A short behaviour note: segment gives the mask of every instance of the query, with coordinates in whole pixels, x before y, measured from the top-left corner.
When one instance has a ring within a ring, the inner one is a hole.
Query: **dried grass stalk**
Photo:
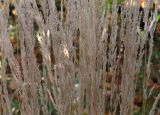
[[[111,107],[110,111],[112,115],[120,114],[121,115],[133,115],[133,101],[135,93],[135,76],[139,73],[145,50],[145,44],[149,41],[149,50],[150,54],[147,64],[147,80],[150,75],[150,64],[153,45],[153,35],[156,23],[154,18],[157,14],[157,6],[149,18],[149,13],[150,5],[154,2],[151,0],[146,0],[146,8],[144,8],[143,14],[139,11],[140,5],[140,0],[125,0],[121,6],[118,5],[116,0],[113,0],[112,8],[106,7],[106,0],[61,0],[61,9],[59,12],[57,9],[55,0],[14,0],[13,4],[17,13],[16,19],[18,32],[17,37],[19,42],[20,52],[19,54],[20,60],[17,60],[11,43],[9,37],[8,29],[9,7],[9,0],[5,0],[4,2],[0,2],[5,7],[0,7],[0,48],[2,56],[2,62],[0,90],[0,112],[4,115],[11,115],[15,113],[12,110],[11,104],[17,94],[18,95],[19,111],[20,114],[35,115],[49,115],[53,114],[53,107],[58,115],[81,115],[85,113],[89,115],[103,115],[105,112],[105,95],[106,91],[103,86],[106,81],[106,72],[110,72],[112,74],[110,103],[108,103]],[[9,66],[13,77],[18,87],[12,94],[8,94],[7,81],[8,74],[6,71],[8,64]],[[39,62],[35,54],[35,49],[38,48],[41,61]],[[144,21],[144,30],[140,30],[140,21]],[[144,82],[144,89],[145,87],[145,81]],[[150,113],[152,114],[153,109]]]

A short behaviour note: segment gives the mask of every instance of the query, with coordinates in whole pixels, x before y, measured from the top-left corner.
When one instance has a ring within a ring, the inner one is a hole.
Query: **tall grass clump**
[[[111,115],[133,115],[134,101],[135,92],[137,77],[143,64],[143,59],[146,55],[146,48],[149,52],[149,56],[145,61],[143,85],[143,104],[145,104],[146,96],[146,82],[150,75],[150,64],[153,46],[153,37],[156,24],[156,18],[158,7],[158,0],[145,0],[145,8],[140,11],[140,0],[124,0],[119,5],[116,0],[112,0],[112,5],[108,5],[106,0],[60,0],[58,6],[56,0],[0,0],[0,41],[1,61],[0,84],[0,115],[11,115],[15,114],[20,115],[96,115],[104,115],[105,111],[107,111],[107,104]],[[14,51],[14,46],[10,38],[9,22],[10,14],[9,15],[11,3],[15,9],[16,13],[15,19],[16,31],[17,52]],[[110,82],[111,87],[109,96],[106,96],[107,91],[104,85],[106,82]],[[154,113],[159,96],[158,95],[150,112],[150,115],[154,115]],[[9,80],[7,79],[12,79],[14,82],[12,91],[8,90]],[[145,113],[145,106],[143,106],[142,112]],[[150,11],[152,3],[155,7]],[[17,110],[15,113],[15,105],[16,103]],[[143,28],[141,25],[143,22]]]

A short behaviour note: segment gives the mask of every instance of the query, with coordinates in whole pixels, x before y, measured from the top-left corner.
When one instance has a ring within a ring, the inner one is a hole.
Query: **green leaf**
[[[19,102],[17,100],[13,100],[11,104],[12,108],[14,108],[18,109],[20,106]]]
[[[156,21],[159,22],[160,20],[160,13],[158,16],[157,14]]]

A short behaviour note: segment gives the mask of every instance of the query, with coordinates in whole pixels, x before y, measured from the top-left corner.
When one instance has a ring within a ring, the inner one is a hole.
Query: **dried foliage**
[[[16,36],[18,44],[19,50],[15,53],[12,42],[9,36],[9,10],[10,0],[1,0],[0,13],[0,45],[2,64],[0,86],[0,115],[11,115],[15,112],[11,102],[16,101],[18,108],[17,114],[32,115],[51,115],[55,114],[62,115],[81,115],[85,114],[90,115],[104,115],[105,111],[109,111],[111,115],[131,115],[133,114],[135,90],[137,79],[137,75],[140,71],[143,62],[143,58],[146,54],[146,49],[149,49],[149,55],[145,62],[143,85],[143,105],[147,99],[146,92],[146,82],[150,77],[150,64],[153,46],[153,36],[156,25],[156,18],[158,7],[158,0],[145,0],[144,2],[145,6],[143,10],[140,10],[141,0],[125,0],[119,5],[116,0],[114,0],[111,7],[106,7],[106,0],[61,0],[60,10],[59,12],[54,0],[12,0],[13,4],[16,14],[15,14],[17,34]],[[152,107],[149,115],[154,115],[154,113],[159,96],[159,94]],[[155,6],[151,12],[150,5],[155,3]],[[12,92],[8,90],[8,84],[12,88]],[[13,80],[8,83],[8,76]],[[145,112],[145,105],[142,111]],[[142,21],[144,26],[141,28]],[[109,85],[105,85],[107,81]],[[107,95],[106,95],[109,91],[111,92]]]

